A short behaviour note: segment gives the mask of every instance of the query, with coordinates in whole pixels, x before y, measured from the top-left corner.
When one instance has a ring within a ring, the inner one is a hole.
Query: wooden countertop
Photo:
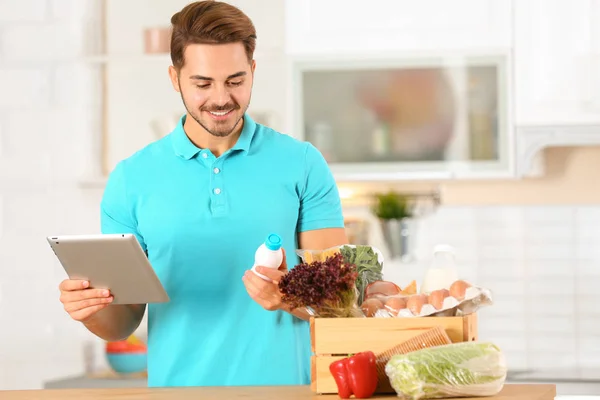
[[[175,388],[123,388],[101,389],[56,389],[13,391],[0,391],[0,399],[5,400],[95,400],[99,399],[138,400],[221,400],[225,399],[232,400],[238,399],[251,400],[326,400],[338,398],[337,394],[333,395],[320,395],[312,393],[309,386],[294,386],[262,387],[213,387]],[[494,397],[476,398],[461,398],[465,400],[554,400],[556,393],[556,386],[549,384],[506,384],[500,394]],[[399,397],[392,395],[385,396],[374,396],[373,399],[394,399]]]

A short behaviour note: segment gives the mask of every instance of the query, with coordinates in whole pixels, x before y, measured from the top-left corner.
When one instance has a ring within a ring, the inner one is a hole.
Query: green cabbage
[[[413,400],[470,396],[475,397],[496,395],[502,388],[506,378],[507,369],[504,356],[500,349],[492,343],[464,342],[428,348],[405,354],[392,356],[384,368],[393,388],[400,398]]]

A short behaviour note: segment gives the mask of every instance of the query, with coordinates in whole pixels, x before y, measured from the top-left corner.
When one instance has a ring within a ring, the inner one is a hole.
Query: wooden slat
[[[478,340],[478,322],[477,315],[478,314],[474,313],[464,318],[463,333],[463,341],[465,342]]]
[[[311,323],[311,342],[314,355],[341,355],[354,353],[366,350],[377,352],[384,351],[415,336],[425,330],[438,325],[444,328],[453,342],[463,342],[468,338],[473,341],[477,338],[476,329],[476,320],[472,321],[473,315],[462,317],[398,318],[315,318]],[[470,332],[464,332],[465,328],[470,329]]]

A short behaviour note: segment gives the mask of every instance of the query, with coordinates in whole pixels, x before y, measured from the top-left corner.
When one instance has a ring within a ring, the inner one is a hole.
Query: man
[[[171,299],[169,303],[148,305],[148,364],[149,386],[262,385],[308,384],[310,379],[310,340],[306,312],[293,310],[282,303],[277,283],[288,267],[285,260],[279,270],[257,269],[273,281],[263,280],[250,271],[255,251],[271,231],[281,235],[290,265],[296,261],[294,248],[322,249],[347,242],[336,183],[321,154],[311,145],[257,124],[247,115],[256,64],[253,60],[256,34],[251,20],[234,6],[214,1],[203,1],[190,4],[172,17],[171,66],[168,71],[174,88],[180,94],[187,112],[173,132],[119,163],[110,175],[101,204],[102,233],[135,233]],[[110,305],[110,292],[89,289],[87,282],[67,280],[61,283],[61,300],[72,318],[81,322],[93,333],[106,340],[124,339],[137,328],[147,305]]]

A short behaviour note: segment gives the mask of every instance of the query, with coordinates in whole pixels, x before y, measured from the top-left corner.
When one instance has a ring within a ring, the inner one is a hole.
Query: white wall
[[[65,313],[59,301],[58,283],[66,276],[45,241],[47,235],[98,231],[100,190],[81,190],[77,185],[78,177],[86,173],[92,155],[90,151],[98,134],[97,106],[99,99],[92,68],[74,63],[84,45],[82,32],[93,22],[94,13],[93,2],[77,0],[31,0],[23,1],[1,0],[0,5],[0,389],[40,388],[43,380],[81,373],[83,369],[82,344],[93,337]]]
[[[422,222],[420,248],[430,250],[436,243],[445,242],[455,245],[462,264],[461,271],[463,275],[493,290],[495,305],[480,312],[480,339],[496,341],[506,352],[510,367],[517,369],[539,369],[579,367],[600,367],[600,310],[596,306],[600,300],[600,294],[596,289],[600,283],[600,206],[501,206],[497,207],[443,207],[437,215]]]

